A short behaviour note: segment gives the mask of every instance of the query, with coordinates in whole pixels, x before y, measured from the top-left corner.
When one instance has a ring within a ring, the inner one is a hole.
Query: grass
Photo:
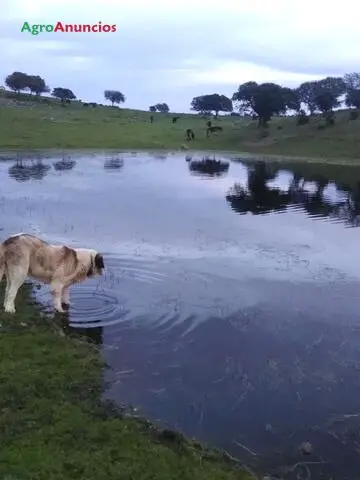
[[[0,313],[0,478],[11,480],[92,480],[109,480],[114,479],[135,480],[188,480],[245,480],[253,478],[226,454],[205,448],[196,442],[188,440],[178,433],[157,429],[150,422],[123,415],[109,404],[100,404],[103,365],[97,348],[82,340],[60,335],[54,320],[52,325],[34,302],[30,301],[30,288],[26,285],[19,291],[16,316]],[[0,300],[2,305],[3,288],[0,288]]]
[[[178,149],[185,145],[188,149],[197,150],[228,151],[316,158],[321,159],[349,159],[354,163],[360,163],[360,138],[359,134],[360,120],[350,121],[348,111],[336,112],[336,126],[321,130],[317,129],[324,121],[319,117],[313,118],[309,125],[297,127],[294,118],[277,117],[273,119],[267,132],[260,131],[256,127],[256,122],[246,118],[225,116],[213,123],[223,126],[223,132],[206,138],[205,120],[198,115],[181,114],[177,123],[173,125],[171,121],[173,114],[154,113],[154,123],[150,124],[150,112],[100,106],[95,108],[85,107],[78,101],[63,108],[54,100],[36,101],[28,95],[17,96],[6,92],[0,92],[0,148],[5,149],[120,149]],[[196,137],[194,141],[186,142],[185,133],[187,128],[193,129]]]

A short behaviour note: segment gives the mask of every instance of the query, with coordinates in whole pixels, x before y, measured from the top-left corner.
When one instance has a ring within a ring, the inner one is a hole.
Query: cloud
[[[276,82],[287,85],[294,86],[306,81],[319,79],[319,75],[315,74],[294,73],[290,71],[282,71],[277,69],[264,66],[260,66],[249,62],[225,62],[218,67],[197,72],[190,72],[188,80],[189,84],[208,85],[214,83],[232,86],[247,82],[250,78],[259,79],[263,82]]]
[[[24,0],[3,0],[0,22],[0,47],[2,51],[2,77],[15,70],[42,75],[49,85],[71,88],[78,97],[90,101],[103,101],[103,90],[118,89],[125,93],[128,107],[148,109],[149,104],[166,101],[174,111],[188,111],[192,97],[204,93],[218,92],[231,96],[240,83],[250,80],[278,82],[290,86],[327,75],[339,75],[356,70],[360,64],[360,52],[358,48],[360,37],[357,21],[360,8],[355,2],[344,0],[340,6],[321,0],[295,0],[291,2],[283,0],[244,2],[230,0],[199,2],[187,0],[121,0],[34,0],[30,3]],[[31,24],[55,24],[59,21],[80,24],[94,24],[99,22],[118,25],[116,33],[42,33],[36,36],[20,31],[25,21]]]

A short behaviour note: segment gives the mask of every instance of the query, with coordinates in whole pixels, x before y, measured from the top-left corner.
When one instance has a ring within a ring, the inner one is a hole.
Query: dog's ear
[[[98,253],[95,256],[94,260],[94,264],[97,269],[104,269],[104,260],[102,255]]]

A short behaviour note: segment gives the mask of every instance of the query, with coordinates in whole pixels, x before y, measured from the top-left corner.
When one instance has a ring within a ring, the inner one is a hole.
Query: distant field
[[[221,125],[224,131],[207,139],[205,121],[200,115],[168,113],[170,114],[154,113],[154,124],[150,123],[150,112],[105,106],[85,107],[79,101],[63,107],[54,99],[37,101],[25,93],[19,96],[0,92],[0,149],[66,148],[117,149],[180,149],[185,145],[188,149],[199,150],[228,151],[336,159],[360,159],[360,120],[350,121],[348,111],[336,112],[336,126],[321,130],[317,129],[324,121],[319,117],[313,118],[309,125],[298,127],[293,117],[278,117],[273,119],[267,132],[261,132],[256,127],[256,122],[248,118],[225,116],[213,121],[213,125]],[[187,143],[185,132],[187,128],[193,129],[196,139]],[[175,114],[181,116],[174,126],[170,121]]]

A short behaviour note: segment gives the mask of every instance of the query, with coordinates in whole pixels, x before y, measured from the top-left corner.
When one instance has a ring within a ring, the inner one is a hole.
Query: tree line
[[[239,114],[245,116],[250,115],[257,118],[259,127],[267,127],[268,123],[274,115],[285,115],[291,112],[296,112],[299,124],[308,123],[310,117],[316,113],[322,113],[328,125],[334,124],[334,110],[342,105],[344,101],[348,108],[356,109],[351,114],[351,119],[359,118],[360,102],[360,73],[354,72],[340,77],[327,77],[321,80],[304,82],[297,88],[284,87],[275,83],[265,83],[259,84],[255,81],[251,81],[241,84],[233,95],[231,99],[223,95],[216,94],[204,95],[196,97],[191,101],[191,109],[202,114],[214,112],[216,116],[221,112],[233,112],[233,102],[236,102]]]
[[[342,77],[327,77],[319,80],[304,82],[296,88],[284,87],[275,83],[259,83],[252,81],[241,84],[231,98],[216,93],[194,97],[191,103],[191,109],[204,115],[214,112],[217,117],[220,112],[226,112],[234,115],[251,116],[257,119],[259,127],[267,127],[269,122],[274,115],[286,115],[292,112],[297,114],[297,121],[300,125],[308,123],[311,116],[317,113],[321,113],[325,119],[327,125],[334,125],[334,110],[344,104],[351,109],[351,119],[359,118],[360,106],[360,73],[354,72],[346,74]],[[39,96],[44,93],[49,93],[50,89],[43,78],[38,75],[29,75],[25,73],[16,71],[6,77],[5,82],[7,87],[17,93],[24,91]],[[51,92],[52,96],[59,99],[63,103],[69,103],[77,98],[71,89],[62,87],[55,87]],[[113,105],[126,102],[125,94],[117,90],[104,90],[104,98]],[[159,103],[149,107],[149,112],[160,112],[167,113],[171,110],[166,103]],[[235,102],[238,113],[234,112],[233,102]]]
[[[52,91],[43,78],[38,75],[31,75],[21,72],[16,71],[5,78],[5,85],[11,90],[18,94],[22,92],[29,92],[38,96],[44,93],[51,93],[51,96],[60,100],[64,104],[78,99],[71,89],[62,87],[55,87]],[[115,90],[104,90],[104,98],[112,103],[112,105],[117,104],[124,103],[126,99],[124,94],[122,92]]]
[[[37,75],[29,75],[25,73],[16,71],[6,77],[5,82],[6,86],[11,90],[19,94],[22,92],[29,92],[38,96],[44,93],[51,93],[52,96],[58,99],[63,103],[68,103],[72,100],[76,100],[76,96],[70,88],[56,87],[51,91],[44,79]],[[104,96],[105,100],[110,101],[112,105],[117,104],[124,103],[126,99],[125,95],[121,92],[117,90],[104,90]],[[165,103],[158,103],[149,107],[149,112],[157,112],[168,113],[170,110],[169,106]]]

